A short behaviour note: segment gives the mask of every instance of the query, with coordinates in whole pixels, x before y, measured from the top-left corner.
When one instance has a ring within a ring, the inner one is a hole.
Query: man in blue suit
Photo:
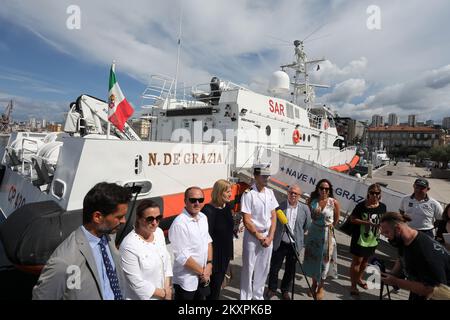
[[[275,295],[278,287],[278,274],[285,258],[286,259],[285,272],[281,284],[282,300],[290,300],[289,290],[295,275],[295,267],[296,259],[288,236],[283,225],[277,219],[277,224],[273,242],[273,250],[270,267],[268,289],[265,298],[270,299]],[[300,197],[302,193],[299,185],[291,185],[288,190],[288,199],[280,204],[280,208],[285,214],[288,220],[289,225],[294,234],[296,244],[299,251],[303,249],[304,234],[308,229],[311,222],[311,214],[308,206],[299,202]]]

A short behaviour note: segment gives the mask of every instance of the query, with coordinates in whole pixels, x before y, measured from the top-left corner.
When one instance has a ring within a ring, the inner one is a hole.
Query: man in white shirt
[[[209,234],[207,218],[201,211],[204,200],[203,190],[198,187],[190,187],[185,192],[185,207],[183,211],[173,222],[169,230],[169,239],[171,243],[174,256],[173,275],[173,279],[175,294],[175,300],[204,300],[208,293],[210,277],[212,272],[212,240]]]
[[[285,270],[281,284],[282,300],[290,300],[289,290],[292,284],[295,274],[296,257],[291,244],[286,228],[277,220],[277,224],[273,244],[273,251],[270,266],[268,286],[266,297],[268,299],[272,298],[276,293],[278,285],[278,274],[285,258],[286,259]],[[304,240],[304,235],[311,223],[311,214],[308,206],[299,202],[300,197],[302,193],[300,186],[296,185],[291,185],[288,190],[288,200],[281,203],[280,208],[286,215],[289,226],[293,233],[296,246],[299,254],[303,248]]]
[[[414,186],[414,192],[413,194],[402,199],[399,211],[403,214],[406,214],[413,220],[407,224],[412,228],[422,232],[434,238],[433,230],[436,221],[442,219],[443,208],[436,200],[428,196],[427,192],[430,190],[428,181],[422,177],[415,180]]]
[[[276,225],[276,214],[275,209],[279,206],[272,190],[266,187],[270,176],[270,168],[266,165],[255,165],[254,172],[255,183],[242,195],[241,204],[241,208],[245,229],[243,241],[242,267],[240,289],[240,300],[264,300],[264,287],[269,271],[273,241]]]

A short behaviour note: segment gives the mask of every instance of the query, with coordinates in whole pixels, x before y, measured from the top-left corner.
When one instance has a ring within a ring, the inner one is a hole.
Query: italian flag
[[[133,114],[134,110],[128,102],[124,96],[121,90],[119,85],[116,80],[115,71],[115,64],[113,63],[111,67],[110,73],[109,84],[109,95],[108,104],[109,108],[108,117],[109,121],[118,129],[123,132],[125,123],[129,117]]]

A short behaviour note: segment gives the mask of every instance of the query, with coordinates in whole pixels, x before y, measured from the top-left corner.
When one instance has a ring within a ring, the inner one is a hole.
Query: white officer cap
[[[253,173],[256,175],[264,175],[268,176],[271,175],[270,168],[270,164],[264,163],[260,164],[255,164],[253,167]]]

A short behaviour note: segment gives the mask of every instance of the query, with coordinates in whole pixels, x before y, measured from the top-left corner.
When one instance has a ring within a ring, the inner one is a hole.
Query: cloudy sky
[[[292,40],[304,39],[313,33],[304,44],[309,58],[328,58],[311,76],[313,81],[330,85],[330,89],[317,90],[318,102],[328,104],[341,115],[364,120],[377,113],[386,115],[395,111],[404,122],[408,114],[418,114],[418,122],[430,119],[440,122],[444,116],[450,115],[450,0],[382,0],[370,1],[358,0],[184,0],[181,11],[179,0],[139,0],[117,1],[95,0],[35,0],[3,0],[0,9],[0,112],[8,99],[14,99],[16,106],[13,117],[19,121],[33,117],[61,121],[70,104],[83,92],[106,100],[111,60],[116,60],[117,78],[124,93],[139,112],[142,102],[141,95],[151,74],[175,75],[180,11],[182,12],[182,46],[179,79],[189,85],[208,82],[213,75],[262,92],[266,89],[269,77],[279,66],[293,61]],[[77,5],[80,10],[80,17],[74,17],[71,5]],[[379,10],[379,20],[375,12],[367,9],[374,4]],[[73,28],[79,20],[81,28]]]

